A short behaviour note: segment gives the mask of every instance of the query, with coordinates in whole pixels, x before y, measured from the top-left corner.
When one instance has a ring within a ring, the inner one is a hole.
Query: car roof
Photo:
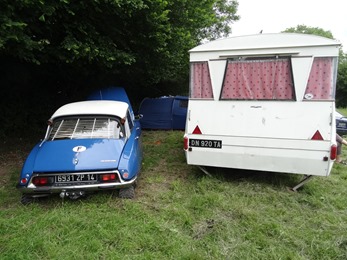
[[[52,119],[63,116],[82,115],[104,115],[117,116],[121,118],[125,117],[129,106],[127,103],[119,101],[82,101],[80,102],[76,102],[67,104],[61,107],[52,115]]]

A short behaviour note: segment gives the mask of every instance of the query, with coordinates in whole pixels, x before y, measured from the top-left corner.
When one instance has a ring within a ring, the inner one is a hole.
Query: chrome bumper
[[[118,171],[111,171],[113,173],[117,173],[119,179],[117,182],[97,183],[84,184],[72,185],[66,185],[60,184],[62,185],[42,186],[38,186],[34,185],[31,181],[33,177],[40,176],[50,176],[60,175],[59,173],[49,174],[33,174],[31,180],[27,185],[23,185],[17,184],[16,188],[22,193],[29,194],[48,194],[59,193],[63,191],[93,191],[113,189],[119,189],[128,187],[134,185],[137,179],[137,175],[132,179],[128,181],[122,180]],[[99,174],[111,173],[111,172],[94,172],[92,173]]]

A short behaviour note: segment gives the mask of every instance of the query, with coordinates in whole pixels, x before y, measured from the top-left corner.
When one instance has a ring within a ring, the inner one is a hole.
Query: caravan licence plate
[[[189,146],[194,147],[214,148],[222,149],[222,140],[211,140],[193,139],[189,139]]]

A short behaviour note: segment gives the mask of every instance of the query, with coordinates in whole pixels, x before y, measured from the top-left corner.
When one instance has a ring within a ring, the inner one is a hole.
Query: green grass
[[[183,143],[183,133],[170,131],[143,132],[144,158],[142,171],[134,200],[124,200],[117,198],[117,191],[96,193],[84,199],[75,201],[61,200],[58,196],[40,200],[27,206],[23,206],[19,203],[20,195],[15,188],[21,165],[31,145],[11,144],[5,149],[0,150],[1,167],[0,194],[0,259],[256,259],[347,259],[347,166],[335,165],[330,177],[315,177],[296,193],[288,190],[299,182],[302,176],[298,175],[217,169],[209,169],[212,177],[207,176],[195,167],[186,164],[182,147]]]
[[[338,108],[337,111],[344,115],[347,115],[347,108]]]

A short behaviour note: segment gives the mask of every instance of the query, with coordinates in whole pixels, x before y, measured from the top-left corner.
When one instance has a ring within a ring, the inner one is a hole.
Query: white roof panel
[[[276,33],[274,34],[259,34],[242,36],[238,36],[227,38],[217,40],[206,43],[196,47],[190,50],[191,53],[196,52],[221,51],[236,50],[268,49],[295,47],[305,47],[328,46],[339,46],[340,44],[338,41],[319,36],[309,34],[291,33]]]
[[[65,105],[61,107],[52,115],[52,119],[62,116],[83,115],[106,115],[117,116],[121,118],[125,118],[128,107],[128,103],[117,101],[82,101],[80,102],[70,103]]]

